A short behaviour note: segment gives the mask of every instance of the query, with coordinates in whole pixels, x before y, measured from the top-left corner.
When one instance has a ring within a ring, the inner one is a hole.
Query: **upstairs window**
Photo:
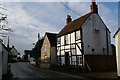
[[[76,31],[76,40],[77,40],[81,39],[80,30]]]
[[[68,35],[65,35],[65,45],[68,44]]]
[[[57,38],[57,44],[60,44],[60,38]]]

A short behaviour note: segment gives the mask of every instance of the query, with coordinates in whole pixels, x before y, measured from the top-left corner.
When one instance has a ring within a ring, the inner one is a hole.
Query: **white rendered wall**
[[[120,78],[120,31],[116,34],[115,39],[116,50],[116,54],[117,66],[117,74]]]
[[[0,80],[2,79],[2,40],[0,38]]]
[[[102,20],[100,18],[97,14],[92,14],[84,24],[82,27],[83,27],[83,36],[84,50],[84,54],[93,55],[107,55],[107,43],[106,38],[107,40],[106,35],[106,27]],[[97,30],[99,31],[95,31],[95,29]],[[108,44],[110,45],[111,43]],[[108,40],[110,41],[110,39]],[[103,50],[104,49],[106,50]]]

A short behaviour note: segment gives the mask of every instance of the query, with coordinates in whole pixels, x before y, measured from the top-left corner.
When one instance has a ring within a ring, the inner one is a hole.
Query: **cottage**
[[[57,36],[57,53],[58,65],[63,66],[70,66],[79,67],[84,69],[86,68],[90,71],[100,70],[105,69],[111,69],[111,65],[109,68],[108,66],[112,64],[111,63],[109,64],[107,56],[110,55],[111,55],[111,47],[110,32],[109,30],[101,18],[98,13],[98,7],[96,3],[97,2],[92,2],[90,8],[91,8],[91,12],[88,13],[72,21],[70,14],[69,16],[68,14],[66,20],[66,24],[64,27],[59,33]],[[111,59],[110,57],[109,59]]]
[[[117,74],[120,78],[120,26],[114,36],[115,40],[116,50],[116,54],[117,66]]]
[[[57,63],[57,58],[56,55],[57,57],[56,52],[57,52],[56,49],[57,41],[57,37],[56,39],[57,34],[53,33],[50,33],[46,32],[44,37],[42,46],[41,51],[41,68],[49,68],[53,65],[56,65]]]
[[[17,57],[19,53],[15,47],[13,45],[11,49],[10,47],[9,50],[10,54],[9,52],[10,58],[16,58]]]
[[[34,52],[31,50],[24,50],[25,57],[24,60],[29,61],[32,53]]]

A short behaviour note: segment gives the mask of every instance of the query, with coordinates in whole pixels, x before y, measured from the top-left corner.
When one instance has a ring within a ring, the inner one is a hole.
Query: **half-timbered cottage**
[[[50,33],[46,32],[44,38],[43,37],[43,42],[41,50],[41,66],[40,64],[41,68],[49,68],[53,66],[51,65],[56,65],[57,63],[57,53],[56,55],[57,49],[56,50],[57,46],[56,48],[57,44],[57,34],[53,33]]]
[[[101,18],[98,13],[98,7],[96,3],[97,2],[92,2],[91,7],[90,5],[91,10],[92,11],[72,21],[71,16],[69,15],[67,15],[66,22],[66,24],[62,30],[61,30],[57,36],[57,53],[58,65],[64,66],[73,66],[78,67],[85,68],[86,65],[90,72],[93,68],[94,67],[98,68],[97,67],[102,69],[102,67],[106,67],[108,64],[107,65],[106,59],[107,61],[106,57],[103,56],[106,55],[111,55],[111,47],[110,32],[109,30]],[[105,61],[106,63],[104,63],[104,59]],[[97,65],[100,64],[102,65]],[[99,61],[96,61],[97,60]]]

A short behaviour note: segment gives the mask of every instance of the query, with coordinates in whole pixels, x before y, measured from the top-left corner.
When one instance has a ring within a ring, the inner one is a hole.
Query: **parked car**
[[[36,65],[36,63],[34,58],[30,58],[30,64],[35,65]]]

